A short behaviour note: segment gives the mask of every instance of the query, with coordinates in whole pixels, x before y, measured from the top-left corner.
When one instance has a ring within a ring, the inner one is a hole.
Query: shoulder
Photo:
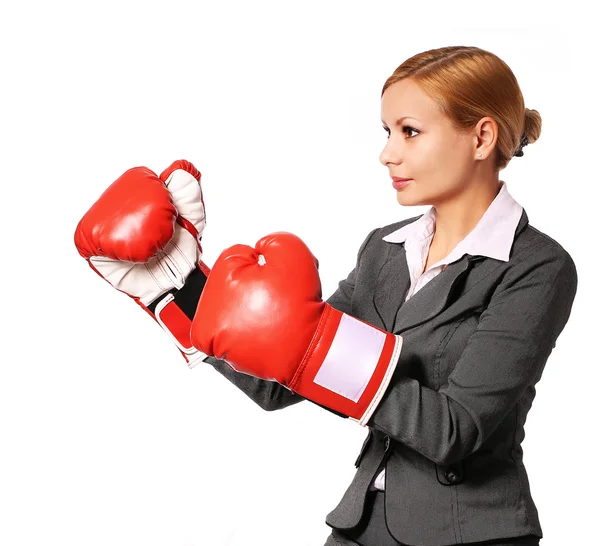
[[[528,223],[525,227],[515,238],[509,261],[505,264],[504,279],[505,283],[522,282],[532,282],[536,280],[541,283],[548,283],[566,291],[570,289],[576,290],[578,279],[577,269],[571,254],[557,240]]]
[[[513,250],[510,261],[523,261],[528,259],[533,260],[550,260],[562,264],[566,264],[574,269],[575,265],[574,261],[570,253],[556,240],[540,230],[528,223],[524,230],[515,240],[513,246]]]

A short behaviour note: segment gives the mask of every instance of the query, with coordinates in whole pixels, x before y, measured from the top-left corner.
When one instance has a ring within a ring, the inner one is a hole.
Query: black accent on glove
[[[185,314],[191,320],[193,320],[198,305],[199,299],[207,280],[207,278],[200,268],[196,267],[189,275],[182,288],[178,290],[174,288],[162,295],[148,305],[148,308],[154,315],[157,304],[164,298],[167,293],[173,294],[175,303]]]

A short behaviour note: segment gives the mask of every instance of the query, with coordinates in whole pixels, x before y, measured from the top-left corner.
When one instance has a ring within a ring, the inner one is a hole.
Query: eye
[[[417,134],[419,134],[419,131],[410,126],[406,125],[402,126],[402,131],[404,134],[407,130],[410,131],[408,132],[413,131]],[[383,125],[383,129],[387,132],[387,138],[389,138],[391,133],[389,128]],[[413,136],[409,136],[408,138],[413,138]]]
[[[419,134],[419,131],[410,126],[406,125],[402,127],[402,131],[405,132],[407,131],[405,130],[413,131],[417,134]],[[414,137],[410,137],[408,138],[412,138]]]

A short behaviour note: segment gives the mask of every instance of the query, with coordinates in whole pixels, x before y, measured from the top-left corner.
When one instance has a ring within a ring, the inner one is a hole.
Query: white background
[[[549,359],[526,425],[525,462],[544,531],[543,546],[598,543],[598,419],[597,284],[598,152],[598,88],[592,76],[598,65],[597,32],[582,0],[557,7],[543,2],[406,3],[385,1],[221,2],[56,2],[3,3],[0,12],[1,79],[0,128],[3,317],[0,380],[0,545],[219,546],[320,546],[329,533],[324,516],[336,506],[355,473],[353,463],[367,430],[307,402],[279,412],[264,412],[207,364],[190,371],[177,350],[148,315],[98,277],[74,249],[73,235],[77,222],[108,185],[130,167],[144,165],[159,173],[175,159],[187,158],[201,171],[208,219],[204,237],[205,260],[210,266],[224,247],[237,243],[252,244],[271,231],[286,230],[300,235],[319,259],[324,298],[329,296],[354,265],[358,248],[370,229],[423,213],[427,207],[401,207],[378,156],[387,139],[380,122],[380,91],[385,80],[408,56],[444,45],[475,45],[494,52],[510,65],[520,83],[527,107],[539,110],[543,120],[542,138],[500,173],[513,196],[525,207],[532,225],[561,243],[578,266],[579,288],[570,320]]]

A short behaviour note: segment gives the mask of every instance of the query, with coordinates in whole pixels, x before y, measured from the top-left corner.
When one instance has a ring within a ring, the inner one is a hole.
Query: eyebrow
[[[400,125],[404,119],[409,118],[410,118],[414,119],[418,121],[418,119],[413,116],[407,115],[408,116],[404,116],[398,119],[395,123],[396,126]],[[382,118],[381,122],[385,124],[385,123]]]

